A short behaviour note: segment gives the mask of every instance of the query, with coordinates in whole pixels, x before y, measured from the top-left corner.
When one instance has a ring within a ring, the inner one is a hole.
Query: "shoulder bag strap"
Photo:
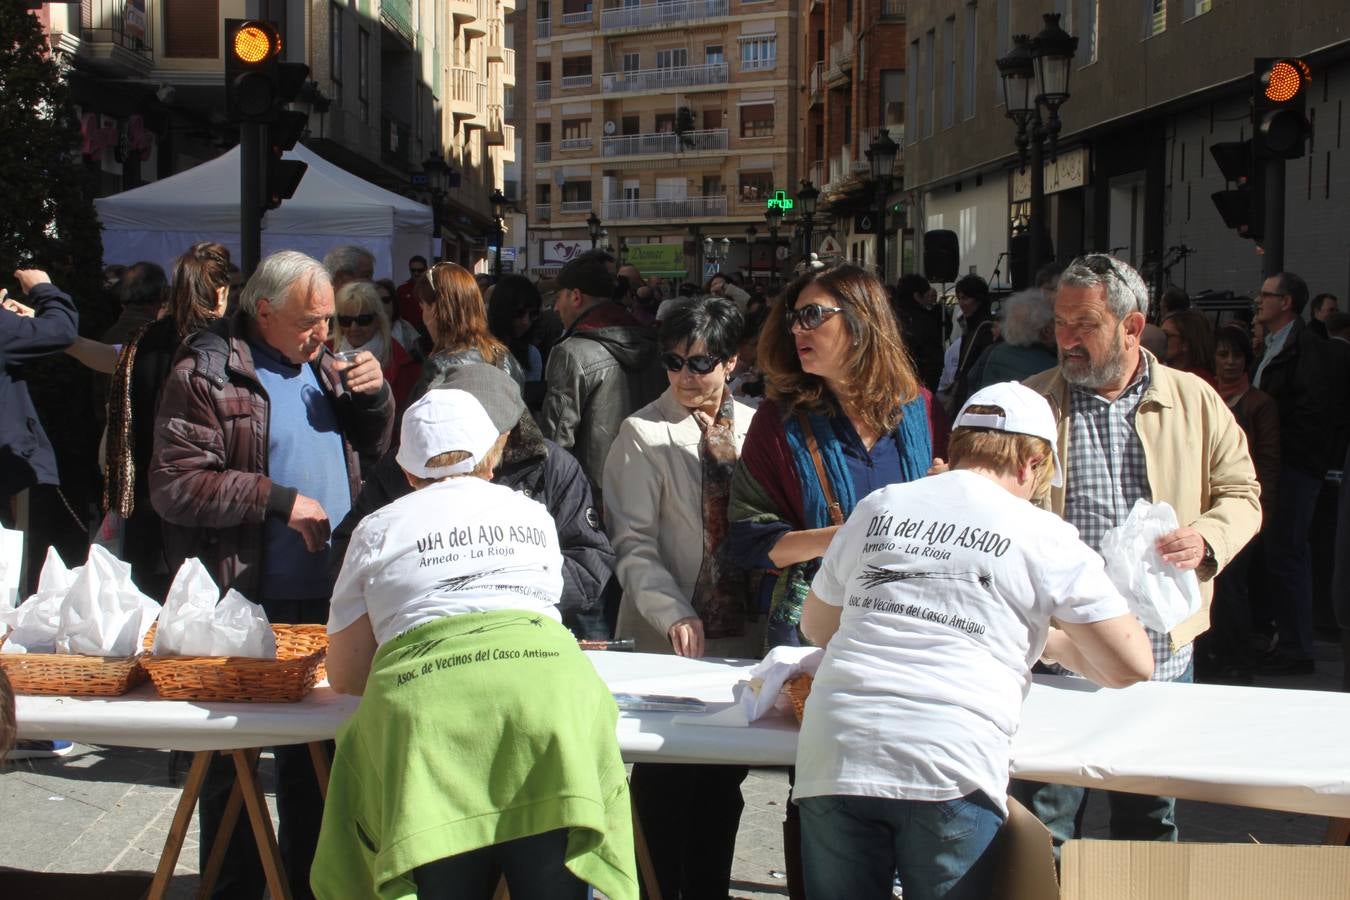
[[[805,412],[798,412],[797,419],[803,433],[824,497],[829,518],[832,525],[838,526],[844,524],[844,518],[841,507],[836,498],[826,473],[823,461],[813,429]]]

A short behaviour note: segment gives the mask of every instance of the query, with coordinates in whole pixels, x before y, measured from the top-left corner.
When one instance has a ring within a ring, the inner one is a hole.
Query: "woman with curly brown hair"
[[[732,555],[746,568],[779,571],[760,592],[768,600],[768,646],[802,644],[798,627],[802,604],[821,556],[857,501],[882,486],[921,478],[929,468],[936,446],[945,441],[945,429],[934,427],[932,396],[919,380],[903,344],[882,283],[859,267],[846,265],[798,278],[773,305],[760,337],[758,359],[765,376],[767,398],[753,418],[732,486],[730,541]]]
[[[424,321],[434,345],[424,364],[422,377],[411,392],[410,402],[422,396],[452,369],[471,363],[487,363],[501,368],[523,386],[525,374],[506,346],[494,336],[488,324],[486,306],[473,274],[458,264],[443,262],[433,266],[415,282],[413,293],[421,308]]]

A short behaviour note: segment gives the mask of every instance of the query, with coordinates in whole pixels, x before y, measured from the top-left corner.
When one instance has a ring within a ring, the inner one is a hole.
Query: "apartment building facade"
[[[905,45],[907,0],[806,0],[801,11],[803,26],[800,48],[805,74],[801,90],[804,96],[800,149],[804,175],[820,191],[811,251],[838,245],[841,257],[872,268],[878,259],[874,218],[883,206],[867,154],[870,146],[883,129],[903,148],[905,123]],[[902,265],[902,253],[908,246],[904,219],[886,212],[887,280],[892,281]],[[901,185],[903,153],[897,154],[891,185],[897,192]]]
[[[324,157],[364,179],[428,203],[433,200],[419,176],[428,157],[438,152],[455,173],[439,203],[443,256],[467,263],[482,259],[495,228],[488,197],[502,185],[515,153],[514,130],[505,117],[504,95],[516,82],[510,20],[517,0],[109,0],[85,0],[81,3],[48,3],[37,12],[55,47],[71,60],[71,80],[84,127],[84,157],[103,196],[177,173],[218,155],[237,141],[237,127],[225,120],[223,23],[226,18],[259,18],[274,22],[282,35],[284,59],[308,64],[311,80],[293,107],[310,113],[304,143]]]
[[[666,2],[566,0],[536,0],[529,11],[532,31],[525,70],[533,83],[523,99],[526,108],[522,197],[529,218],[531,269],[546,276],[590,242],[587,221],[594,213],[615,252],[645,243],[678,245],[679,249],[646,258],[667,260],[645,274],[702,282],[711,269],[702,251],[704,238],[731,242],[719,268],[765,279],[784,269],[770,246],[765,217],[768,202],[779,190],[792,194],[800,172],[794,150],[800,101],[795,0],[670,0]]]
[[[1009,236],[1027,220],[1031,177],[1015,156],[1013,123],[1005,117],[995,61],[1011,47],[1013,34],[1038,34],[1045,12],[1059,12],[1063,29],[1079,38],[1055,159],[1046,159],[1047,226],[1055,254],[1062,261],[1086,251],[1112,251],[1141,269],[1156,291],[1173,284],[1194,293],[1229,290],[1250,296],[1261,281],[1259,248],[1225,227],[1209,196],[1226,185],[1208,150],[1211,145],[1251,137],[1250,100],[1254,57],[1298,56],[1308,61],[1314,74],[1307,112],[1314,125],[1307,155],[1287,165],[1286,267],[1303,274],[1315,290],[1350,290],[1344,236],[1350,220],[1350,158],[1343,155],[1341,113],[1350,97],[1350,26],[1341,0],[1305,0],[1274,14],[1250,0],[962,0],[910,0],[909,60],[916,77],[910,85],[905,190],[921,229],[945,228],[958,232],[962,268],[1007,283]]]

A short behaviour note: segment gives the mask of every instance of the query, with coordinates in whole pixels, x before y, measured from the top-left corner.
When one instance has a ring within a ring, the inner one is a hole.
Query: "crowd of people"
[[[1142,277],[1122,259],[1094,253],[1044,271],[1033,288],[998,299],[975,274],[956,282],[952,309],[919,274],[889,286],[858,266],[812,267],[770,294],[725,275],[674,290],[599,251],[579,255],[545,285],[516,274],[494,279],[415,255],[403,284],[374,279],[375,256],[360,247],[335,247],[321,262],[294,251],[269,255],[244,282],[222,245],[194,244],[166,272],[149,262],[118,271],[123,317],[98,340],[78,336],[74,302],[37,269],[14,273],[21,296],[0,296],[1,516],[13,524],[12,497],[34,484],[60,485],[60,472],[24,385],[23,362],[62,351],[107,377],[103,504],[90,523],[114,540],[143,592],[161,600],[180,562],[193,557],[280,623],[327,623],[329,684],[364,700],[340,736],[326,808],[305,747],[276,748],[279,841],[294,896],[340,897],[361,881],[375,894],[396,883],[422,897],[490,896],[500,873],[518,897],[636,896],[628,791],[665,898],[727,897],[746,766],[636,764],[627,782],[613,738],[615,704],[577,648],[577,639],[631,638],[641,652],[755,658],[778,646],[826,648],[806,712],[783,836],[793,897],[888,896],[897,872],[907,898],[988,896],[993,844],[1011,793],[1044,820],[1058,845],[1076,834],[1083,789],[1008,781],[1008,750],[1033,669],[1075,673],[1112,687],[1141,680],[1251,682],[1252,673],[1303,674],[1314,668],[1312,517],[1329,472],[1342,468],[1350,438],[1350,316],[1291,272],[1264,279],[1250,317],[1221,322],[1170,291],[1155,323]],[[1170,503],[1181,525],[1157,543],[1163,560],[1200,578],[1202,609],[1164,634],[1142,628],[1104,572],[1100,546],[1138,500]],[[1176,840],[1173,799],[1111,794],[1113,837]],[[236,824],[215,896],[261,897],[265,881],[246,824]],[[200,805],[203,855],[222,824],[233,775],[223,764],[209,772]],[[926,553],[883,537],[937,524]],[[411,655],[443,674],[413,682],[399,663]],[[1350,615],[1350,570],[1334,586]]]

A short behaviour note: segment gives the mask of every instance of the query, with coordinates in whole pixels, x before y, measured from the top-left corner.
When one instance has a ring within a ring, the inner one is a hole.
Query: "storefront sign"
[[[574,240],[553,239],[541,241],[539,267],[544,268],[554,268],[562,266],[590,248],[590,240]]]
[[[651,243],[647,244],[629,244],[623,262],[635,266],[645,277],[659,273],[681,272],[685,269],[684,258],[684,249],[681,244]]]

